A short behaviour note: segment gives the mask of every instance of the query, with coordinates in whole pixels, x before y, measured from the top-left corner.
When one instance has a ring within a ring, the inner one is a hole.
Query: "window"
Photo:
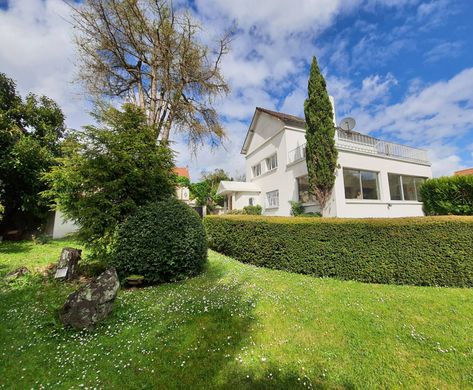
[[[275,154],[271,156],[267,158],[266,159],[266,163],[267,171],[270,171],[277,168],[278,167],[277,158],[277,154]]]
[[[257,164],[252,167],[253,177],[255,177],[260,176],[262,172],[261,167],[261,163],[259,163]]]
[[[425,181],[426,178],[403,175],[396,174],[392,173],[388,173],[388,177],[391,199],[392,200],[401,200],[422,201],[420,193],[420,188],[421,184]]]
[[[253,197],[250,197],[249,200],[249,206],[253,206],[254,204],[253,205],[254,202]]]
[[[378,172],[364,171],[344,168],[343,170],[345,191],[345,199],[364,199],[375,200],[379,199],[378,188]]]
[[[306,203],[314,203],[315,201],[315,197],[311,194],[309,192],[309,187],[308,176],[303,176],[298,178],[297,177],[298,191],[298,196],[299,202]]]
[[[279,191],[277,190],[269,192],[266,193],[267,202],[267,206],[265,207],[269,208],[278,207],[279,205]]]

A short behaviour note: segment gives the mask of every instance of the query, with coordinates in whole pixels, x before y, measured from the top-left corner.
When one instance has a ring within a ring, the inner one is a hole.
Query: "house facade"
[[[420,184],[427,178],[432,177],[431,164],[424,150],[377,139],[354,131],[347,131],[337,128],[335,138],[338,155],[335,183],[331,198],[323,211],[308,192],[307,168],[305,158],[305,119],[257,107],[244,142],[241,153],[245,155],[246,163],[246,182],[221,182],[218,193],[225,197],[225,210],[241,209],[247,205],[262,205],[264,215],[288,216],[291,212],[290,201],[299,201],[303,203],[306,212],[321,212],[324,216],[353,218],[358,217],[402,217],[423,215],[422,206],[419,190]]]

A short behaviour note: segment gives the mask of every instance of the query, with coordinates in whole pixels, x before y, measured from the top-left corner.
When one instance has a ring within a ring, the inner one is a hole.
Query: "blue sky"
[[[193,179],[197,180],[201,171],[222,167],[234,175],[243,173],[245,159],[238,153],[256,105],[302,116],[310,59],[316,54],[327,81],[329,92],[335,97],[337,118],[349,115],[356,118],[358,131],[428,149],[433,163],[434,175],[448,175],[457,169],[473,166],[473,39],[473,2],[468,0],[281,0],[264,1],[193,0],[191,4],[194,15],[205,27],[203,38],[209,41],[234,22],[238,25],[230,53],[224,60],[223,71],[232,88],[231,94],[216,103],[227,131],[227,137],[222,148],[211,150],[204,145],[194,158],[184,142],[176,136],[175,141],[179,165],[189,165]],[[7,2],[0,0],[0,70],[17,80],[20,92],[32,91],[46,94],[56,99],[64,109],[69,126],[77,128],[90,122],[88,105],[77,84],[73,83],[75,57],[70,27],[67,21],[69,9],[59,0],[14,0]],[[187,6],[186,0],[174,0],[178,6]]]

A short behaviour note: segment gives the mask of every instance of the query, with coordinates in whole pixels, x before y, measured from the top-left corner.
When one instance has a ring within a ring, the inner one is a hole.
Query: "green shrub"
[[[175,281],[193,276],[202,271],[207,258],[207,244],[203,224],[197,213],[181,201],[174,199],[159,202],[140,207],[136,213],[128,218],[119,228],[114,238],[111,253],[111,259],[112,263],[122,277],[135,274],[144,276],[145,280],[150,283]]]
[[[473,286],[473,217],[430,217],[387,219],[343,219],[233,216],[209,216],[204,220],[210,247],[243,262],[265,267],[312,275],[319,277],[333,277],[341,279],[378,283],[451,286]]]
[[[426,180],[421,187],[421,194],[423,201],[424,211],[426,215],[473,215],[473,174],[466,176],[462,176],[444,177]]]
[[[289,201],[289,202],[291,206],[291,215],[294,216],[299,216],[303,214],[304,214],[304,207],[302,203],[303,202],[295,201],[291,201],[293,200]]]
[[[244,214],[249,215],[261,215],[262,213],[262,207],[259,205],[248,205],[243,208]]]

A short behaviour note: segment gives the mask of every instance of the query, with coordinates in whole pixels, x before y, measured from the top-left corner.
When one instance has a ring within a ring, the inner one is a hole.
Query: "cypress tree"
[[[310,192],[314,195],[320,206],[323,211],[330,197],[335,181],[335,171],[337,163],[338,152],[335,146],[335,127],[333,121],[333,110],[326,87],[326,82],[320,71],[315,55],[312,60],[311,68],[308,83],[308,97],[304,103],[304,108],[306,123],[306,139],[307,143],[306,156]]]

